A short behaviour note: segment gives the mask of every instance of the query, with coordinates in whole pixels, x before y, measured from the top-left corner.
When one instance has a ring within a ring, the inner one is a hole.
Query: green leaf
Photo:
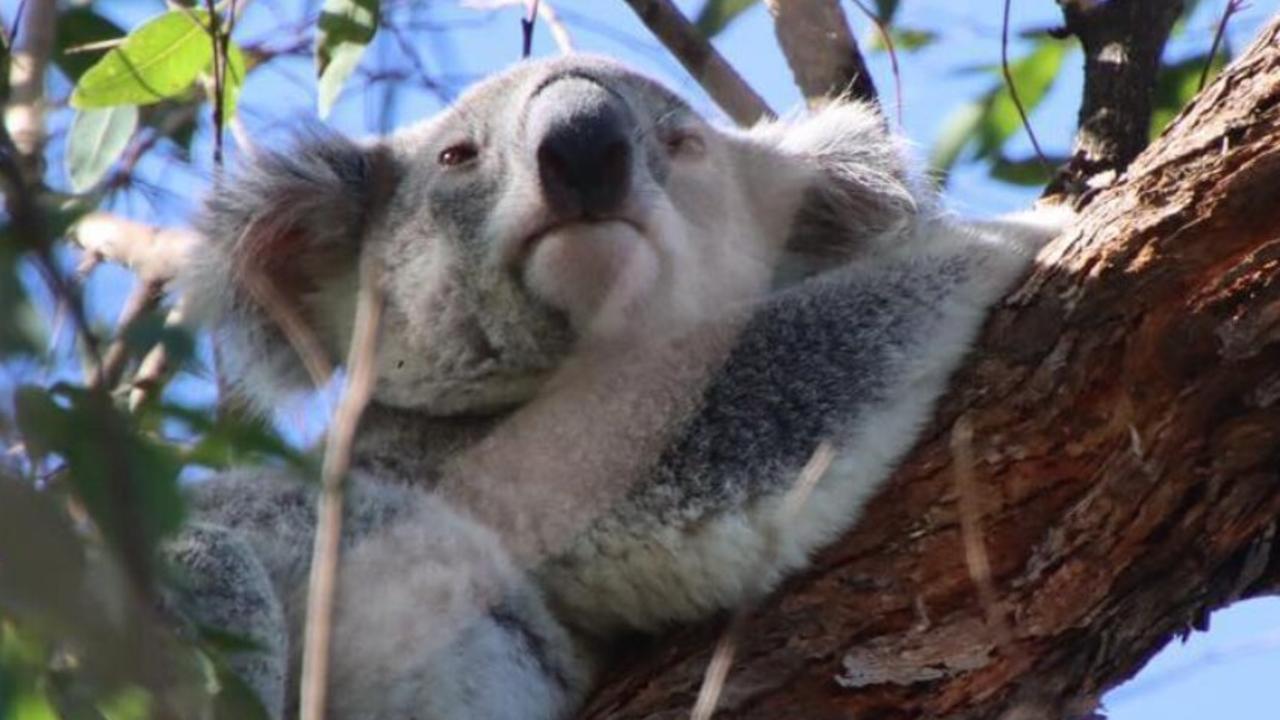
[[[124,151],[138,124],[138,110],[136,105],[121,105],[112,107],[87,109],[77,111],[69,131],[64,161],[72,189],[78,193],[84,192],[96,185]]]
[[[1029,116],[1046,95],[1056,79],[1067,50],[1066,43],[1053,39],[1045,39],[1038,43],[1030,54],[1010,64],[1009,71],[1023,108]],[[978,157],[992,157],[1014,133],[1020,130],[1023,124],[1017,107],[1014,102],[1007,83],[1001,81],[987,98],[987,105],[978,128],[979,138],[977,150]]]
[[[15,400],[20,429],[33,457],[57,454],[64,460],[72,486],[105,538],[127,557],[149,561],[156,542],[179,527],[183,518],[183,504],[176,480],[182,465],[171,448],[148,439],[138,432],[133,419],[119,411],[104,396],[83,388],[59,385],[51,391],[29,386],[18,389]]]
[[[100,703],[98,708],[106,720],[148,720],[151,716],[152,699],[149,693],[138,687],[126,687],[119,691],[112,697]]]
[[[91,6],[71,7],[58,15],[56,27],[56,46],[52,59],[74,84],[84,73],[97,62],[102,53],[108,51],[105,47],[100,50],[81,50],[83,46],[100,43],[114,39],[122,39],[126,32],[114,23],[98,14]]]
[[[1227,52],[1220,52],[1211,61],[1206,53],[1164,66],[1158,72],[1154,96],[1153,111],[1150,128],[1152,138],[1160,134],[1180,111],[1199,91],[1201,76],[1207,63],[1210,67],[1207,80],[1211,80],[1227,64]]]
[[[889,29],[889,35],[896,52],[911,52],[925,47],[938,39],[937,33],[927,30],[894,27]],[[886,51],[888,48],[881,33],[877,30],[873,29],[864,45],[868,50],[873,52]]]
[[[759,0],[707,0],[696,19],[694,24],[704,37],[711,38],[723,31],[730,23],[746,10],[757,4]]]
[[[175,404],[161,403],[157,409],[164,417],[181,422],[200,437],[191,448],[184,453],[184,462],[216,469],[223,469],[235,464],[273,460],[282,461],[298,470],[306,477],[317,474],[314,459],[300,452],[283,439],[264,419],[252,416],[238,416],[234,414],[218,415],[211,409],[193,408]]]
[[[321,117],[327,117],[345,82],[357,66],[364,51],[375,35],[379,13],[379,0],[325,0],[319,19],[315,51],[318,80],[318,111]]]
[[[966,103],[954,110],[944,122],[942,130],[929,155],[929,166],[944,185],[948,174],[974,136],[984,113],[984,103],[975,101]]]
[[[109,52],[96,64],[82,75],[71,96],[71,106],[81,109],[126,104],[150,104],[179,94],[187,90],[200,73],[208,67],[213,56],[213,48],[208,29],[208,14],[202,11],[173,10],[148,21],[128,35],[123,43]]]

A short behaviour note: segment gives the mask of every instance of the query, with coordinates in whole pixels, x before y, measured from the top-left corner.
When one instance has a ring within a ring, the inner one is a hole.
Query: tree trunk
[[[1113,186],[1094,197],[1079,226],[1040,255],[1041,268],[991,317],[982,344],[945,399],[933,425],[857,528],[743,622],[719,705],[723,718],[1049,718],[1089,716],[1102,692],[1136,672],[1171,637],[1203,626],[1209,610],[1280,586],[1280,553],[1272,550],[1280,508],[1280,23],[1272,23],[1244,56],[1205,90]],[[684,630],[619,668],[583,714],[594,719],[688,717],[722,624]]]

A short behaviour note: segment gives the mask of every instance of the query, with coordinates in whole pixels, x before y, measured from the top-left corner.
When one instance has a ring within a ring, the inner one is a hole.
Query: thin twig
[[[1247,0],[1228,0],[1217,25],[1215,33],[1206,61],[1199,78],[1197,91],[1203,90],[1207,83],[1210,71],[1225,34],[1225,30],[1232,16],[1247,6]]]
[[[567,28],[552,5],[545,1],[533,2],[533,9],[536,13],[537,19],[543,23],[549,30],[553,39],[561,53],[566,54],[573,52],[574,48],[571,36]],[[491,10],[504,7],[512,7],[519,6],[528,8],[531,0],[463,0],[463,7],[479,10]],[[529,24],[529,34],[525,39],[531,43],[533,25]],[[525,58],[529,56],[532,48],[526,47]],[[527,22],[529,15],[522,22]]]
[[[540,2],[539,0],[527,0],[528,10],[527,15],[521,20],[522,38],[522,59],[528,59],[531,55],[533,38]]]
[[[1010,5],[1012,0],[1004,0],[1003,8],[1001,46],[1001,66],[1002,74],[1011,98],[1019,114],[1022,124],[1025,129],[1036,154],[1040,161],[1048,171],[1052,171],[1053,167],[1042,150],[1037,138],[1029,121],[1027,114],[1018,94],[1009,66],[1008,58]]]
[[[189,259],[191,251],[203,240],[194,231],[178,228],[162,228],[131,220],[111,213],[98,211],[82,217],[70,233],[70,239],[82,248],[83,256],[77,273],[81,278],[99,262],[105,260],[124,266],[144,280],[166,282],[173,279]]]
[[[228,46],[223,37],[220,16],[216,8],[215,0],[206,0],[206,5],[210,20],[209,33],[213,51],[213,97],[211,102],[213,113],[213,160],[215,167],[220,168],[223,164],[224,104],[223,89],[225,85],[227,64],[227,52]],[[234,0],[231,0],[231,15],[234,16]]]
[[[20,0],[18,4],[13,22],[9,28],[3,29],[5,33],[4,39],[5,49],[11,51],[14,43],[16,41],[24,11],[28,0]]]
[[[99,365],[93,369],[88,384],[92,386],[100,386],[110,391],[118,385],[129,356],[126,337],[144,315],[155,310],[161,299],[164,285],[163,281],[140,279],[127,300],[116,323],[115,337],[108,346]]]
[[[322,469],[322,486],[317,513],[317,523],[309,583],[301,681],[301,720],[324,720],[325,710],[331,628],[340,546],[342,514],[342,484],[349,467],[354,436],[359,419],[371,396],[375,374],[377,339],[382,304],[379,269],[375,261],[367,260],[362,267],[354,330],[349,348],[347,386],[329,429]]]
[[[164,345],[158,343],[144,357],[130,383],[129,410],[136,413],[143,405],[158,394],[163,387],[164,379],[169,370],[170,359]],[[186,296],[178,300],[168,313],[165,320],[165,328],[182,327],[186,322],[188,315]]]
[[[4,106],[4,122],[17,154],[18,163],[25,184],[34,188],[40,185],[43,173],[43,153],[46,136],[44,120],[45,100],[44,88],[45,72],[53,47],[57,11],[54,0],[34,0],[19,13],[20,23],[15,25],[13,40],[15,45],[9,59],[8,98]]]
[[[710,720],[715,711],[736,652],[737,642],[748,615],[758,598],[740,605],[734,612],[729,623],[718,640],[707,669],[691,714],[691,720]],[[768,567],[777,564],[781,545],[780,532],[790,524],[803,508],[817,484],[826,473],[835,457],[835,450],[829,442],[824,441],[816,448],[784,499],[778,522],[769,528],[770,534],[764,566]]]
[[[863,0],[852,0],[857,8],[872,22],[885,46],[891,65],[891,73],[894,81],[895,103],[895,109],[898,125],[903,125],[903,105],[900,69],[895,45],[888,27],[883,18],[866,6]]]
[[[766,103],[670,0],[625,0],[655,37],[667,47],[693,77],[734,121],[741,125],[751,125],[776,115]]]

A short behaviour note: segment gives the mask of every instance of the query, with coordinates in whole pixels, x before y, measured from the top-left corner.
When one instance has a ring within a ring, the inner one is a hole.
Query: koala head
[[[213,317],[230,374],[251,399],[270,407],[282,391],[310,384],[297,354],[278,327],[283,319],[298,324],[332,363],[343,356],[350,336],[361,263],[378,263],[385,306],[374,401],[440,415],[493,413],[526,402],[570,353],[595,345],[627,347],[743,307],[788,278],[822,268],[901,233],[919,208],[896,147],[874,110],[839,102],[812,117],[740,131],[713,127],[674,94],[648,78],[602,58],[575,56],[523,63],[476,86],[438,116],[387,137],[357,143],[316,129],[303,133],[290,151],[256,155],[213,190],[198,225],[208,240],[184,277],[191,306]]]

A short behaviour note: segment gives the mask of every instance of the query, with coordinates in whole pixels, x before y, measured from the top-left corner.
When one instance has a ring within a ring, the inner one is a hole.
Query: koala
[[[204,311],[241,395],[265,411],[312,384],[305,366],[337,365],[350,344],[361,270],[375,266],[384,310],[372,400],[359,426],[346,492],[343,548],[333,628],[329,715],[335,718],[554,720],[573,716],[620,636],[664,630],[760,598],[856,521],[863,505],[909,449],[994,303],[1025,273],[1038,249],[1063,224],[1061,213],[966,224],[948,216],[873,108],[841,98],[810,114],[742,130],[716,127],[654,80],[604,58],[573,56],[522,63],[474,87],[438,116],[387,137],[356,142],[320,130],[303,131],[291,151],[256,155],[214,189],[198,224],[207,239],[182,278],[192,306]],[[191,488],[196,521],[167,551],[187,581],[177,605],[191,621],[253,636],[257,646],[230,659],[274,718],[294,714],[315,498],[314,487],[282,468],[231,471]],[[836,458],[802,503],[785,502],[801,468],[825,441]]]

